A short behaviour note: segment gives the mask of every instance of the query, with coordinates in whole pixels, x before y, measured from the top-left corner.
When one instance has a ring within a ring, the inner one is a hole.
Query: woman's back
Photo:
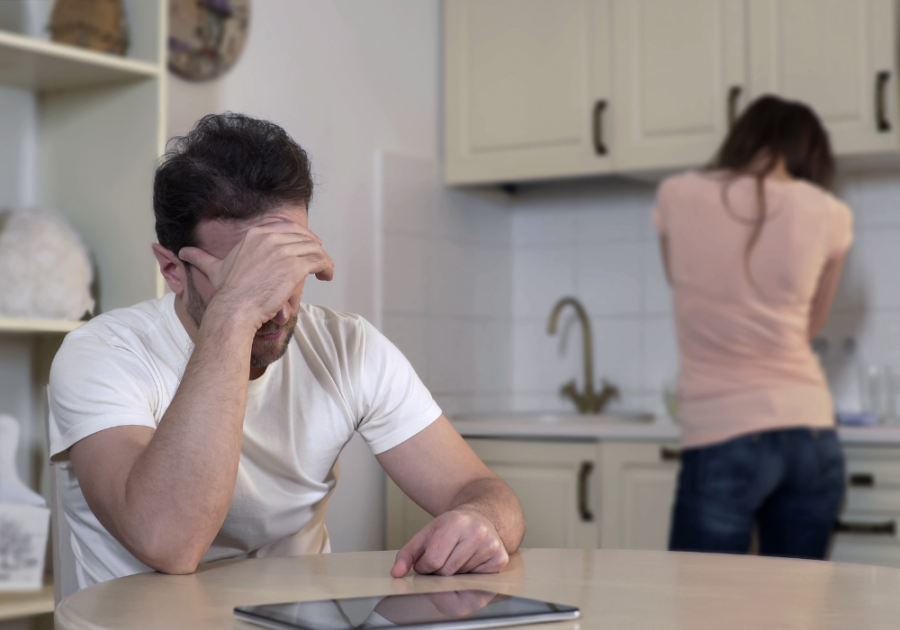
[[[679,390],[683,440],[686,446],[707,444],[750,432],[790,426],[830,426],[833,414],[824,376],[809,346],[810,307],[826,261],[844,253],[852,241],[852,218],[849,208],[826,191],[800,180],[765,179],[765,221],[747,259],[747,246],[760,210],[755,176],[731,176],[725,172],[689,173],[668,179],[661,185],[654,217],[661,234],[666,238],[681,359]]]

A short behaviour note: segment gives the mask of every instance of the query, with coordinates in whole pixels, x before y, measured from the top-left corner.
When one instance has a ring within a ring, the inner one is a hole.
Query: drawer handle
[[[660,459],[663,461],[680,461],[681,455],[681,451],[678,449],[663,446],[660,450]]]
[[[603,115],[607,106],[607,100],[599,100],[595,103],[593,120],[594,126],[594,147],[597,155],[606,155],[608,151],[603,138]]]
[[[886,115],[886,86],[890,78],[890,72],[886,71],[879,71],[876,76],[876,119],[878,132],[887,132],[891,130],[891,125]]]
[[[896,523],[894,520],[878,523],[856,522],[842,521],[838,520],[835,524],[835,530],[840,533],[844,533],[868,535],[875,535],[896,536]]]
[[[728,96],[727,119],[729,128],[732,128],[738,117],[737,110],[737,105],[743,89],[739,86],[733,86],[729,89]]]
[[[849,485],[853,487],[874,487],[875,483],[875,478],[873,474],[869,473],[854,473],[850,475],[849,481]]]
[[[581,465],[578,476],[578,510],[580,517],[583,522],[593,522],[594,516],[590,510],[588,504],[588,478],[593,469],[593,463],[585,461]]]

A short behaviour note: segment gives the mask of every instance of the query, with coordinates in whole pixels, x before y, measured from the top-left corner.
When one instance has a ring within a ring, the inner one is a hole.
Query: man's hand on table
[[[492,573],[500,571],[508,563],[509,557],[501,538],[491,521],[478,511],[461,506],[438,516],[412,538],[398,553],[390,574],[394,577],[403,577],[412,569],[421,574],[435,574],[447,576],[459,573]]]

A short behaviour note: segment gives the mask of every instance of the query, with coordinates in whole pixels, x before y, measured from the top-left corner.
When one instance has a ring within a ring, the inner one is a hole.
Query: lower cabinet
[[[559,442],[482,439],[467,439],[468,443],[489,468],[510,486],[521,502],[527,525],[523,548],[596,548],[599,538],[597,469],[598,444],[589,442]],[[389,549],[398,549],[431,518],[388,480],[387,497],[387,544]]]
[[[592,548],[666,550],[678,474],[680,453],[676,443],[607,441],[602,443],[473,438],[466,440],[485,463],[512,488],[521,502],[527,525],[523,548]],[[830,560],[900,568],[900,447],[846,446],[847,490],[830,553]],[[388,479],[387,498],[387,545],[397,550],[432,519]]]
[[[879,565],[900,568],[900,449],[877,447],[851,447],[845,447],[847,489],[842,510],[838,518],[830,559],[836,561]]]
[[[645,442],[602,442],[600,448],[601,525],[599,544],[601,548],[618,549],[666,550],[667,546],[679,466],[679,451],[676,444]]]

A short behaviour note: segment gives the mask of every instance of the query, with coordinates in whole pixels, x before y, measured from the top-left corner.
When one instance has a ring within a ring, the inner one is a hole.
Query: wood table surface
[[[529,549],[513,555],[507,568],[498,574],[445,577],[411,575],[398,580],[388,576],[395,552],[340,553],[294,557],[227,561],[202,565],[194,575],[174,576],[155,573],[134,575],[95,585],[66,598],[56,609],[56,627],[64,630],[192,628],[259,628],[233,618],[233,606],[321,599],[469,589],[480,589],[579,606],[583,614],[579,620],[552,624],[554,630],[772,629],[859,630],[900,628],[900,569],[791,559],[643,551]]]

